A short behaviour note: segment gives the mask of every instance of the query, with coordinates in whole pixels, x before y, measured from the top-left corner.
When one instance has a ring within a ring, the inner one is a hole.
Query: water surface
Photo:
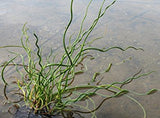
[[[142,78],[129,84],[126,88],[136,91],[144,92],[152,88],[160,89],[159,83],[160,73],[160,21],[159,23],[160,15],[160,0],[118,0],[107,12],[105,16],[100,21],[90,37],[90,39],[103,36],[101,40],[95,42],[93,45],[97,47],[102,47],[119,46],[123,47],[132,46],[144,48],[144,51],[138,51],[130,50],[123,52],[116,50],[111,51],[108,53],[103,53],[91,52],[97,58],[87,67],[91,69],[87,72],[85,77],[92,77],[92,74],[100,69],[103,70],[111,61],[113,65],[110,72],[102,75],[104,78],[102,82],[108,82],[121,81],[133,75],[141,69],[143,72],[156,71],[152,74]],[[36,32],[40,38],[40,43],[44,49],[44,53],[48,53],[51,47],[55,50],[60,50],[62,46],[62,36],[66,25],[70,17],[69,10],[69,6],[70,4],[68,0],[20,0],[0,0],[0,37],[1,42],[0,46],[7,45],[16,45],[20,44],[21,30],[24,23],[27,22],[27,26],[29,27],[31,33]],[[106,101],[100,109],[96,113],[98,118],[142,118],[143,112],[136,103],[125,97],[121,97]],[[160,106],[160,93],[158,92],[152,95],[139,97],[134,96],[146,109],[148,118],[159,118],[160,116],[159,112]],[[83,17],[85,7],[86,7],[88,0],[80,0],[82,1],[75,0],[74,5],[74,17],[69,34],[77,33],[80,26],[79,25]],[[101,0],[94,0],[93,4],[90,6],[89,15],[86,20],[84,29],[85,27],[86,29],[96,16],[97,11],[100,4]],[[0,81],[1,88],[0,93],[0,116],[7,118],[12,117],[7,112],[8,106],[3,106],[3,83]],[[0,63],[3,63],[8,57],[8,52],[4,49],[0,51],[0,57],[1,55]],[[101,98],[96,98],[96,104],[100,103]],[[7,77],[12,76],[12,71],[9,71]],[[106,6],[111,1],[111,0],[106,2]],[[83,80],[78,82],[83,84]]]

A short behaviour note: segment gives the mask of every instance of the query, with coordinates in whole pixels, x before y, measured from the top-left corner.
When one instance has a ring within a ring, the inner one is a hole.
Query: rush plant
[[[35,43],[33,46],[31,43],[28,34],[28,30],[25,23],[22,30],[21,44],[20,46],[16,46],[9,45],[0,47],[1,48],[15,47],[25,51],[26,55],[15,52],[9,52],[14,55],[15,55],[3,64],[1,65],[2,69],[1,74],[1,78],[5,85],[4,90],[4,94],[7,100],[11,102],[8,97],[6,89],[9,85],[5,78],[4,74],[7,67],[14,66],[16,71],[22,77],[14,80],[19,89],[13,94],[18,94],[22,100],[26,103],[24,104],[35,111],[33,112],[40,114],[49,116],[60,115],[64,117],[72,118],[73,114],[90,113],[92,117],[96,117],[95,112],[103,103],[105,101],[112,98],[117,97],[124,95],[138,104],[142,109],[144,113],[144,118],[146,117],[145,111],[141,104],[133,98],[126,93],[132,92],[122,87],[133,81],[143,76],[146,76],[152,72],[141,74],[139,75],[140,71],[133,76],[128,78],[124,81],[111,83],[95,84],[96,78],[100,73],[96,72],[90,80],[90,84],[86,83],[79,85],[78,83],[74,83],[76,74],[85,72],[83,60],[91,56],[87,53],[90,51],[96,51],[105,53],[113,49],[117,49],[121,51],[125,51],[129,49],[142,50],[141,48],[137,48],[130,46],[124,49],[120,47],[101,48],[92,47],[88,45],[94,41],[88,41],[88,38],[101,18],[103,17],[108,8],[109,8],[117,1],[115,0],[110,4],[108,6],[104,6],[105,0],[102,1],[97,17],[93,21],[89,28],[85,30],[84,27],[84,23],[86,19],[89,7],[93,0],[90,0],[86,9],[82,22],[81,22],[79,31],[75,39],[69,38],[71,39],[66,39],[66,35],[69,28],[72,22],[73,16],[73,0],[71,0],[70,9],[70,19],[64,31],[63,38],[63,45],[64,53],[59,61],[55,61],[56,56],[54,56],[52,50],[45,60],[43,57],[42,49],[39,45],[39,40],[38,36],[34,32]],[[96,106],[93,99],[92,99],[94,95],[101,96],[104,98],[98,106]],[[157,91],[156,89],[153,89],[145,94],[150,94]],[[103,72],[108,72],[113,64],[109,64],[108,68]],[[90,109],[88,105],[89,102],[93,104],[94,108]],[[85,106],[78,104],[82,101],[87,103]],[[101,94],[101,90],[108,91],[106,94]],[[31,48],[32,46],[36,48],[36,52]],[[16,60],[22,60],[18,64]],[[82,68],[78,68],[78,65],[82,66]],[[68,46],[66,42],[69,42]],[[109,92],[112,94],[107,94]],[[27,60],[26,56],[27,54]]]

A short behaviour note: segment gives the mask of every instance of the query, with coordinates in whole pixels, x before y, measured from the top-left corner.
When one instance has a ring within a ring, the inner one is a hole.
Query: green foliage
[[[24,59],[24,55],[17,53],[10,52],[16,56],[0,66],[2,67],[1,75],[2,79],[5,85],[5,90],[8,84],[4,77],[5,69],[9,66],[15,66],[17,72],[21,75],[21,79],[16,80],[17,85],[20,90],[19,95],[23,96],[23,101],[29,106],[34,109],[35,113],[39,113],[45,115],[51,115],[60,114],[64,117],[68,117],[69,114],[75,113],[79,114],[80,113],[91,113],[92,117],[96,117],[94,112],[102,105],[104,101],[115,97],[119,97],[128,93],[132,91],[121,88],[125,85],[129,83],[133,80],[137,79],[143,76],[147,76],[151,72],[139,75],[140,72],[122,82],[116,82],[109,84],[102,84],[98,85],[92,84],[89,85],[85,83],[82,85],[77,84],[76,86],[72,86],[76,75],[85,71],[81,69],[77,72],[77,66],[80,65],[84,66],[82,63],[85,58],[87,57],[88,51],[93,51],[106,52],[112,49],[117,49],[123,51],[130,49],[138,50],[142,50],[142,49],[131,46],[124,49],[120,47],[112,47],[100,49],[95,47],[89,47],[90,43],[93,43],[87,40],[92,31],[93,31],[99,20],[105,14],[106,10],[116,2],[116,0],[114,0],[111,4],[106,7],[104,6],[105,0],[102,3],[99,9],[98,15],[93,21],[90,27],[86,30],[83,29],[83,25],[87,15],[89,7],[93,0],[91,0],[87,6],[85,14],[81,23],[79,32],[76,38],[72,43],[70,41],[69,45],[66,45],[66,35],[69,28],[72,22],[73,16],[73,0],[71,0],[70,13],[71,14],[69,22],[64,32],[63,37],[63,43],[64,53],[59,61],[60,62],[55,62],[54,57],[52,52],[48,55],[46,60],[43,60],[42,55],[42,50],[39,46],[39,40],[38,36],[34,33],[35,43],[34,47],[37,49],[36,53],[31,49],[31,45],[29,41],[29,37],[27,33],[28,29],[27,29],[25,24],[22,30],[21,46],[6,46],[0,47],[1,48],[15,47],[19,47],[25,51],[28,59]],[[101,96],[105,99],[96,107],[92,98],[95,95]],[[101,72],[96,72],[91,79],[93,83],[96,81],[96,78]],[[103,95],[98,91],[105,90],[111,92],[111,95]],[[129,96],[130,100],[131,99],[140,105],[144,112],[144,118],[146,115],[144,108],[134,99]],[[109,64],[108,68],[102,72],[103,73],[108,72],[113,64]],[[157,91],[156,89],[152,89],[144,95],[147,95]],[[88,106],[89,100],[95,108],[91,110]],[[80,101],[84,101],[88,105],[84,106],[78,104]],[[19,57],[20,57],[22,64],[15,63],[15,61]],[[7,99],[6,90],[3,91]],[[78,107],[82,110],[77,110],[76,107]],[[20,65],[23,69],[19,69]],[[20,70],[26,70],[24,71]],[[80,91],[83,90],[83,92]]]

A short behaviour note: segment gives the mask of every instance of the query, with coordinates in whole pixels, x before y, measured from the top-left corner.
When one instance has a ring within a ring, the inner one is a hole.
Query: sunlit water
[[[107,12],[105,16],[101,20],[90,37],[91,39],[103,36],[101,40],[96,41],[93,45],[97,47],[102,47],[119,46],[123,47],[132,46],[144,48],[144,51],[136,51],[131,49],[125,52],[122,52],[118,50],[114,50],[107,53],[103,53],[91,52],[97,58],[87,67],[91,69],[82,78],[91,77],[94,72],[105,69],[109,63],[113,62],[113,65],[110,72],[104,74],[98,78],[104,77],[103,82],[108,82],[121,81],[133,75],[141,69],[145,72],[156,71],[152,74],[135,81],[126,86],[126,88],[142,93],[152,88],[160,89],[160,32],[160,0],[118,0]],[[26,21],[31,33],[36,32],[40,38],[40,43],[44,49],[44,53],[47,54],[51,48],[58,51],[62,46],[62,36],[66,25],[70,17],[69,10],[70,1],[66,0],[5,0],[1,0],[0,3],[0,46],[7,45],[16,45],[20,44],[21,30],[22,26]],[[100,109],[96,113],[98,118],[142,118],[143,114],[142,110],[136,103],[125,97],[121,97],[106,101]],[[148,118],[160,118],[160,93],[158,92],[152,95],[138,97],[134,96],[144,107],[146,110]],[[75,0],[74,5],[74,17],[69,34],[77,33],[80,26],[79,25],[82,19],[88,0]],[[85,23],[85,27],[86,29],[96,16],[98,6],[100,5],[101,0],[94,0],[93,4],[90,7],[89,13]],[[7,107],[3,106],[4,101],[3,92],[3,84],[0,80],[1,89],[0,90],[0,118],[8,118],[12,116],[7,113]],[[4,61],[8,59],[8,51],[0,49],[0,63],[6,62]],[[97,97],[96,104],[98,105],[102,99]],[[12,71],[10,71],[8,75],[12,76]],[[82,83],[84,81],[76,81]],[[106,3],[107,5],[111,0]]]

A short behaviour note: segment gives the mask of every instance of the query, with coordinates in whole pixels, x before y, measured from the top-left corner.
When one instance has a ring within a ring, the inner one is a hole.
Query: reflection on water
[[[106,54],[98,53],[92,53],[97,57],[93,64],[95,66],[88,65],[91,70],[87,73],[91,74],[100,68],[101,69],[106,68],[102,65],[107,64],[105,66],[111,62],[114,64],[110,72],[103,75],[105,79],[102,80],[105,82],[120,81],[125,79],[130,76],[134,75],[139,69],[143,69],[143,72],[156,71],[155,73],[145,78],[135,81],[127,86],[127,88],[133,90],[143,92],[148,90],[152,88],[156,88],[160,89],[159,85],[160,71],[160,21],[159,23],[160,15],[160,0],[120,0],[113,6],[112,6],[98,25],[95,30],[91,37],[96,37],[103,36],[103,40],[95,42],[95,46],[99,47],[108,46],[120,46],[125,47],[131,45],[138,47],[142,47],[145,51],[138,51],[128,50],[127,52],[113,51]],[[42,46],[44,47],[44,50],[47,54],[50,47],[57,51],[62,45],[62,35],[69,18],[69,4],[70,4],[68,0],[22,0],[0,0],[0,30],[1,42],[0,46],[10,44],[17,44],[21,35],[21,29],[24,23],[27,22],[31,32],[34,31],[40,36]],[[97,112],[98,118],[142,118],[143,113],[141,109],[135,103],[128,99],[124,97],[118,98],[107,101],[104,104]],[[160,100],[159,101],[160,94],[156,92],[156,94],[149,96],[136,97],[136,99],[140,101],[145,108],[146,109],[148,118],[160,118],[159,112]],[[78,32],[79,25],[83,15],[85,7],[89,0],[82,0],[80,1],[75,1],[74,6],[74,19],[72,27],[69,31],[70,34]],[[86,29],[89,23],[91,23],[93,18],[96,16],[97,10],[98,0],[95,0],[91,6],[89,12],[89,16],[85,24]],[[1,57],[0,62],[1,64],[9,57],[5,50],[0,50]],[[11,117],[6,113],[1,111],[7,111],[0,102],[0,117]],[[4,100],[2,96],[3,92],[1,89],[0,94],[0,101]],[[2,89],[2,80],[0,83]],[[98,104],[99,102],[99,98],[96,102]],[[99,67],[100,63],[102,66]]]

